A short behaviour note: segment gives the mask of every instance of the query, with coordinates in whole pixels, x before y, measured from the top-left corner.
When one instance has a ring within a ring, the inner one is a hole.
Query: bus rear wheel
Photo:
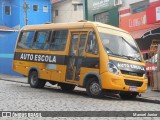
[[[121,97],[121,99],[131,100],[132,99],[136,99],[136,98],[138,94],[139,93],[134,92],[128,93],[130,92],[125,93],[121,92],[123,93],[119,93],[120,97]]]
[[[46,81],[43,80],[38,78],[38,74],[37,71],[31,71],[29,74],[28,79],[29,83],[32,88],[43,88],[45,85]]]
[[[87,82],[86,87],[87,94],[91,97],[96,98],[100,98],[104,97],[104,93],[101,87],[101,86],[96,78],[93,78]]]
[[[60,83],[59,86],[61,87],[62,91],[67,91],[65,92],[73,91],[75,87],[75,85],[70,84]]]

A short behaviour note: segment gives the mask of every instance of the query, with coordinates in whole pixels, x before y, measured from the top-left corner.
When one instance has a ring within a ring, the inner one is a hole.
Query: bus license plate
[[[129,89],[131,91],[137,91],[138,89],[138,88],[134,86],[130,86]]]

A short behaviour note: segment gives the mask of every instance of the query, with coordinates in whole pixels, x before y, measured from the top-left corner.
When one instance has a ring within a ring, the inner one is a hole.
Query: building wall
[[[82,3],[81,5],[78,5],[77,10],[78,11],[74,11],[74,5],[72,4],[72,0],[65,0],[65,1],[53,4],[53,22],[56,23],[60,23],[71,22],[75,22],[81,20],[83,20],[83,7]],[[55,15],[55,10],[58,10],[58,16]]]
[[[119,24],[119,14],[118,7],[116,6],[114,6],[114,0],[89,0],[85,1],[85,16],[86,18],[84,19],[92,21],[96,21],[95,18],[95,16],[102,13],[106,13],[107,11],[108,15],[108,19],[106,23],[114,26],[118,26]],[[106,17],[104,16],[106,15],[102,16],[102,17]]]
[[[152,42],[152,40],[156,39],[159,40],[160,36],[159,34],[153,34],[146,36],[145,35],[146,32],[150,32],[151,34],[151,31],[159,27],[160,26],[160,22],[158,20],[156,23],[156,17],[154,23],[154,17],[152,16],[156,16],[156,10],[155,13],[153,12],[156,7],[159,7],[160,5],[160,0],[148,0],[148,2],[149,3],[143,3],[147,1],[147,0],[141,0],[129,1],[123,0],[123,5],[119,8],[120,18],[120,25],[119,27],[129,32],[132,36],[137,42],[141,50],[149,50]],[[150,12],[147,10],[151,9],[152,7],[153,11],[150,11]],[[148,23],[148,21],[153,21],[153,23]],[[134,8],[134,12],[133,10]],[[144,2],[141,2],[142,1]]]
[[[19,29],[23,27],[24,25],[24,10],[23,5],[24,7],[24,1],[22,0],[0,0],[0,25],[5,26],[12,28],[16,28]],[[51,5],[50,0],[26,0],[26,3],[29,4],[30,8],[27,11],[27,13],[28,25],[37,24],[41,24],[47,22],[51,22]],[[4,10],[4,6],[7,6],[11,6],[11,15],[5,15]],[[34,3],[36,6],[37,4],[39,8],[37,12],[33,11],[33,7]],[[44,6],[48,6],[48,12],[44,12],[43,9]]]
[[[23,9],[24,1],[22,0],[0,0],[0,26],[5,26],[7,27],[19,29],[23,27],[24,25],[24,7]],[[4,31],[0,31],[0,73],[14,75],[20,75],[12,71],[12,63],[14,52],[14,48],[16,43],[17,35],[18,37],[18,32]],[[28,25],[37,24],[41,24],[47,22],[51,22],[51,7],[50,0],[26,0],[27,4],[29,4],[30,8],[30,9],[27,10]],[[4,6],[6,5],[11,6],[11,15],[5,15],[4,10]],[[39,5],[39,8],[37,12],[33,11],[33,4]],[[48,12],[44,12],[43,10],[43,6],[48,6]]]
[[[143,0],[122,0],[122,4],[123,2],[122,6],[119,7],[120,18],[121,17],[122,17],[126,16],[131,15],[130,10],[130,5],[134,3],[140,2],[141,1],[145,1]],[[150,4],[150,7],[155,6],[159,4],[160,6],[160,0],[149,0]]]
[[[29,9],[27,11],[27,21],[28,19],[27,24],[29,25],[36,24],[40,24],[48,22],[51,22],[51,5],[50,0],[26,0],[26,3],[29,4]],[[20,19],[21,23],[20,26],[23,27],[24,25],[24,9],[21,9],[20,15],[21,17],[21,21]],[[38,5],[38,11],[33,11],[33,5]],[[44,12],[43,8],[44,6],[48,6],[48,12]],[[21,6],[23,6],[23,1],[20,2]]]
[[[12,64],[14,53],[14,51],[16,40],[18,33],[19,32],[7,31],[0,31],[0,73],[14,75],[21,75],[17,73],[12,70]]]

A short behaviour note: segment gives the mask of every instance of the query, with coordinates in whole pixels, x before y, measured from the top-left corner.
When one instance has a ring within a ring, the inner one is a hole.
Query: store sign
[[[104,10],[112,8],[114,5],[114,0],[87,0],[88,8],[89,11],[92,12],[97,12],[97,10],[101,10],[104,11]]]
[[[154,28],[156,25],[151,24],[147,24],[146,12],[140,12],[142,13],[133,14],[128,16],[122,17],[120,19],[120,28],[125,30],[129,32],[138,31],[138,30],[142,30],[150,28]]]
[[[93,4],[92,7],[93,5],[92,10],[96,10],[102,8],[100,7],[105,7],[109,6],[109,0],[100,0],[96,1],[98,0],[93,0]]]
[[[158,56],[157,61],[157,68],[159,72],[160,70],[160,43],[158,46],[158,51],[157,52]]]
[[[149,63],[151,64],[147,63],[146,66],[146,71],[148,72],[152,72],[156,70],[157,68],[157,64],[153,64]]]
[[[147,9],[146,12],[147,24],[152,24],[158,22],[160,22],[160,6],[156,7],[152,7]]]
[[[138,27],[146,24],[146,15],[142,15],[144,16],[136,17],[138,18],[129,19],[129,26],[130,28],[134,27]]]

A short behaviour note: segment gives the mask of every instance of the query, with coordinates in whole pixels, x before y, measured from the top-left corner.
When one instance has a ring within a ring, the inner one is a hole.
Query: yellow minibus
[[[122,99],[131,99],[136,98],[137,95],[146,91],[148,81],[146,76],[145,67],[145,62],[136,43],[129,33],[125,31],[115,27],[97,22],[83,21],[78,22],[70,23],[56,23],[36,25],[24,26],[21,30],[18,37],[17,42],[15,49],[13,64],[13,70],[28,77],[28,81],[31,87],[36,88],[43,88],[46,82],[49,82],[54,85],[56,84],[61,87],[61,89],[65,91],[69,91],[74,90],[75,86],[85,88],[88,95],[96,98],[101,97],[110,92],[114,93],[119,94]]]

